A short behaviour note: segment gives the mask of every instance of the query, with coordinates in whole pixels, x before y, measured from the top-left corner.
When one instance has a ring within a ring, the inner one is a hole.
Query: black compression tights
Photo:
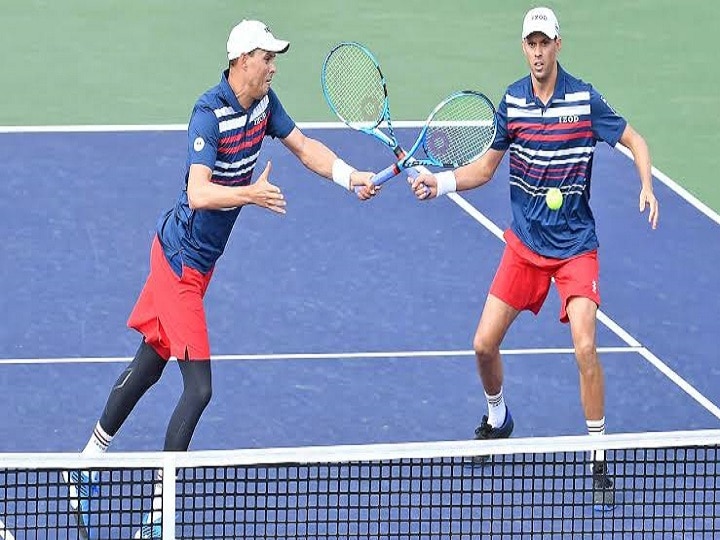
[[[167,363],[156,351],[143,340],[133,360],[118,378],[111,391],[100,420],[100,425],[108,435],[114,436],[122,425],[139,400],[150,387],[158,381]]]
[[[154,349],[143,341],[131,363],[117,380],[111,391],[100,420],[100,425],[109,436],[115,435],[140,399],[150,387],[158,381],[167,363]],[[183,451],[187,449],[199,419],[210,400],[212,392],[210,360],[192,361],[178,361],[183,379],[184,390],[170,420],[166,434],[164,451]]]
[[[200,417],[210,400],[212,393],[210,359],[206,360],[179,361],[184,387],[183,392],[170,420],[166,434],[164,451],[183,451],[187,450],[191,439]]]

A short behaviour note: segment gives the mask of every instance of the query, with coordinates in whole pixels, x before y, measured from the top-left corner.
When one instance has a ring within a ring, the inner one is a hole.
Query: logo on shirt
[[[564,116],[559,116],[558,118],[558,122],[561,123],[574,123],[579,122],[580,119],[578,115],[566,115]]]
[[[592,292],[596,294],[597,292],[597,284],[596,280],[592,280]]]
[[[205,145],[205,142],[202,137],[197,137],[194,141],[193,145],[194,151],[198,152],[202,151]]]
[[[253,125],[257,125],[263,121],[264,121],[267,116],[267,112],[263,111],[263,112],[253,119]]]

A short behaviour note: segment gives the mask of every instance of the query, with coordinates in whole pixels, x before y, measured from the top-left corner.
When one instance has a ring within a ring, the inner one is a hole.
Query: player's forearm
[[[492,177],[492,175],[481,169],[472,167],[472,164],[455,169],[456,187],[456,191],[461,191],[473,189],[481,186],[488,182]]]
[[[322,143],[307,136],[297,154],[297,156],[306,168],[327,179],[332,179],[332,168],[333,164],[338,157],[335,153]]]
[[[652,173],[651,158],[648,146],[644,138],[628,124],[619,142],[627,147],[631,153],[637,169],[643,189],[652,189]]]
[[[253,202],[248,192],[249,186],[242,186],[236,187],[219,185],[208,182],[204,185],[198,186],[192,191],[188,185],[188,202],[191,209],[195,210],[204,209],[208,210],[233,208]]]
[[[457,186],[457,191],[467,190],[479,187],[485,184],[491,180],[505,152],[490,149],[488,152],[478,159],[462,167],[455,169],[455,174]]]
[[[237,207],[252,202],[247,186],[234,187],[215,184],[210,181],[212,173],[209,168],[199,165],[191,166],[187,189],[188,203],[191,209],[195,210],[200,209],[224,209]]]
[[[321,142],[306,136],[296,127],[289,135],[282,140],[283,144],[301,161],[305,167],[323,177],[331,180],[347,189],[352,185],[357,185],[360,181],[354,168],[347,164],[325,145]]]
[[[651,158],[648,146],[642,137],[638,136],[638,138],[630,149],[631,150],[643,189],[652,189],[652,171]]]

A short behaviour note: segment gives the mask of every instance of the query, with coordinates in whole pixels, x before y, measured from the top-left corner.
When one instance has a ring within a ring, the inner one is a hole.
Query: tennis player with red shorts
[[[203,303],[203,299],[212,276],[212,269],[204,273],[190,266],[182,265],[180,276],[176,274],[167,259],[163,248],[157,236],[152,241],[151,252],[150,273],[144,287],[128,320],[128,326],[142,333],[145,343],[151,346],[162,358],[167,359],[172,356],[182,359],[194,360],[210,358],[210,349]]]
[[[509,176],[512,223],[505,235],[507,245],[491,287],[474,338],[477,365],[488,403],[488,413],[474,432],[477,440],[509,437],[513,429],[513,420],[505,404],[502,391],[503,375],[500,347],[508,329],[521,311],[528,310],[537,313],[543,305],[553,278],[561,297],[560,321],[569,323],[580,375],[580,396],[590,434],[602,434],[605,430],[603,370],[596,354],[596,313],[600,304],[598,250],[595,221],[589,204],[593,158],[596,142],[603,141],[612,146],[621,143],[632,151],[641,184],[639,203],[640,212],[649,207],[648,221],[654,229],[658,219],[658,203],[653,193],[650,155],[644,139],[619,115],[615,112],[593,86],[567,73],[556,60],[562,45],[557,17],[549,8],[533,8],[525,15],[521,37],[522,48],[531,73],[508,87],[497,109],[498,130],[493,146],[485,155],[467,166],[434,175],[421,175],[412,182],[412,189],[420,200],[481,186],[492,178],[504,155],[509,150]],[[544,200],[549,188],[559,188],[564,198],[559,209],[551,209]],[[602,462],[596,463],[596,486],[611,486]],[[606,504],[611,497],[601,490],[599,503]]]
[[[507,245],[495,277],[490,289],[490,293],[519,312],[525,310],[538,314],[549,292],[552,278],[554,278],[561,302],[559,318],[561,322],[568,323],[567,304],[572,297],[585,297],[600,305],[599,280],[599,269],[597,248],[565,259],[545,257],[529,249],[510,229],[504,235]]]
[[[222,254],[241,209],[250,203],[280,214],[285,214],[285,201],[280,189],[269,181],[271,167],[269,162],[254,183],[252,179],[264,137],[276,137],[309,169],[350,191],[357,191],[358,199],[367,200],[377,192],[371,182],[372,173],[356,171],[319,141],[305,136],[286,112],[270,84],[276,70],[276,55],[287,51],[290,43],[276,38],[261,21],[244,20],[232,29],[227,42],[228,68],[222,73],[219,83],[201,96],[195,104],[189,122],[185,173],[178,199],[159,220],[151,248],[150,273],[127,323],[142,334],[143,338],[136,355],[112,388],[105,407],[84,452],[103,452],[144,393],[158,380],[171,357],[177,358],[183,380],[183,392],[171,416],[165,438],[164,451],[186,451],[200,417],[211,398],[210,348],[203,301],[216,263]],[[70,479],[71,501],[88,527],[88,500],[92,479],[83,471],[74,471]],[[159,538],[160,515],[150,514],[136,538]]]

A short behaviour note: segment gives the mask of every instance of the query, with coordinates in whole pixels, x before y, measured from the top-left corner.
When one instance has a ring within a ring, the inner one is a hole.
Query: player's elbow
[[[494,173],[495,172],[487,168],[483,168],[479,173],[477,177],[477,183],[478,187],[483,185],[487,183],[492,179]]]
[[[208,208],[211,203],[211,179],[212,173],[211,169],[202,165],[194,164],[190,168],[187,181],[186,192],[187,193],[188,205],[192,210],[204,209]]]
[[[203,190],[193,186],[189,184],[187,191],[188,206],[192,210],[197,210],[204,209],[208,207],[208,198],[203,194]]]
[[[628,124],[620,140],[620,143],[627,147],[636,157],[640,154],[649,153],[649,149],[644,137],[629,125]]]

